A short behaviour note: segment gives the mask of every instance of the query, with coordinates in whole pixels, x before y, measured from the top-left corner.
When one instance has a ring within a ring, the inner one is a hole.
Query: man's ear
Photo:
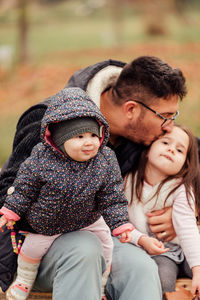
[[[123,108],[126,115],[129,120],[130,120],[134,117],[135,119],[136,109],[138,105],[139,104],[134,101],[130,101],[132,100],[128,101],[123,104]]]

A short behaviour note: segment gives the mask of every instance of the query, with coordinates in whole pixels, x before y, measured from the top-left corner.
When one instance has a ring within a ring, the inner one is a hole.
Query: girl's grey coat
[[[31,226],[36,232],[47,235],[52,235],[77,230],[95,222],[102,215],[109,226],[111,230],[128,222],[127,201],[123,192],[123,182],[117,160],[113,151],[105,146],[109,139],[108,124],[98,108],[80,88],[66,88],[60,92],[51,106],[49,106],[42,120],[41,133],[41,140],[43,141],[34,147],[31,155],[21,166],[16,179],[13,185],[15,190],[12,194],[7,196],[4,206],[13,211],[21,217],[24,215]],[[53,144],[48,127],[50,123],[87,116],[95,118],[99,123],[103,125],[103,137],[101,146],[97,155],[87,162],[77,162],[63,155]]]

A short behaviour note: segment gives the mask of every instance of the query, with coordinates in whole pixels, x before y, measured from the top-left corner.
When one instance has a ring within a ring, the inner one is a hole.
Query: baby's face
[[[64,143],[64,147],[66,152],[72,159],[76,161],[83,162],[88,160],[94,157],[97,153],[100,146],[100,141],[98,136],[90,132],[86,133],[84,133],[74,137],[68,140]]]

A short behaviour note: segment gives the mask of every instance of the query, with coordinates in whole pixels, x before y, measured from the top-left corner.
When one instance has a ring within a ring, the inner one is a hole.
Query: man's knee
[[[138,264],[138,268],[140,268],[141,272],[148,273],[148,275],[153,274],[158,274],[158,267],[154,260],[148,255],[148,254],[144,256],[142,260],[140,260]]]
[[[156,264],[152,258],[142,249],[130,244],[122,245],[122,246],[116,243],[116,240],[115,243],[115,247],[113,255],[113,262],[115,262],[115,266],[113,263],[113,267],[115,270],[115,267],[120,270],[121,268],[126,270],[126,272],[129,271],[131,275],[136,277],[139,276],[145,277],[152,276],[152,274],[156,274],[157,277],[158,273],[158,268]]]
[[[55,240],[49,251],[49,255],[55,255],[61,257],[64,259],[67,257],[74,258],[84,259],[90,261],[94,258],[95,259],[103,255],[103,249],[100,241],[95,235],[90,232],[84,231],[75,231],[77,232],[73,232],[61,235],[60,237]]]
[[[103,250],[99,239],[93,234],[89,232],[76,231],[71,233],[64,234],[55,240],[51,247],[47,253],[44,257],[41,262],[39,271],[38,276],[38,283],[37,285],[41,290],[43,286],[47,290],[51,289],[57,275],[58,278],[60,274],[65,274],[65,277],[69,278],[72,276],[71,274],[78,276],[82,273],[87,274],[98,271],[100,275],[105,268],[105,261],[103,255]]]
[[[88,263],[92,263],[90,262],[95,261],[99,258],[103,257],[103,249],[102,245],[100,241],[93,233],[89,232],[84,232],[84,235],[79,239],[80,245],[80,247],[76,247],[75,254],[83,260],[84,260]],[[83,232],[80,232],[81,236]]]

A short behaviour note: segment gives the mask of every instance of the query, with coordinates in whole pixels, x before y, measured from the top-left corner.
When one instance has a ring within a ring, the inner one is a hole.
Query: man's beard
[[[143,112],[141,112],[136,121],[131,123],[127,124],[126,129],[125,127],[126,138],[134,142],[141,144],[149,145],[150,143],[148,137],[150,137],[151,133],[151,129],[150,126],[146,126],[143,124],[143,120],[145,113]]]

